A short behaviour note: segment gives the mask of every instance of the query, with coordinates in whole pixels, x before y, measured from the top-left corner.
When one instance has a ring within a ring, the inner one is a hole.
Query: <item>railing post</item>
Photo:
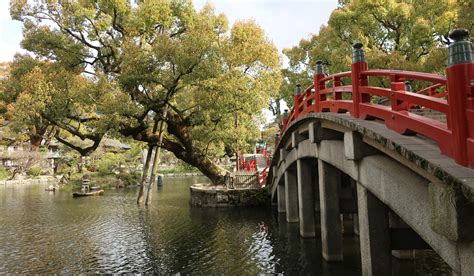
[[[405,81],[405,91],[409,92],[413,92],[413,89],[411,84],[410,81]]]
[[[392,95],[395,95],[393,94],[396,90],[399,93],[405,93],[405,91],[407,87],[404,81],[404,79],[397,76],[393,76],[395,77],[391,77],[391,85]],[[410,105],[406,102],[398,100],[391,99],[390,101],[392,110],[397,111],[408,110],[409,106]]]
[[[468,138],[474,139],[474,101],[474,54],[472,46],[469,40],[469,32],[464,29],[456,29],[449,36],[454,42],[449,47],[449,52],[447,72],[447,81],[449,110],[448,114],[450,121],[452,136],[452,142],[453,156],[456,162],[464,166],[474,167],[474,141],[470,142],[468,148]]]
[[[413,88],[410,81],[406,81],[404,82],[405,86],[405,91],[408,92],[413,92]],[[408,109],[412,109],[417,107],[417,105],[411,104],[412,103],[408,104]],[[431,94],[430,96],[432,96]]]
[[[286,130],[287,125],[288,123],[289,113],[288,109],[286,109],[284,110],[283,119],[283,125],[282,130]]]
[[[321,60],[316,61],[316,68],[315,73],[313,79],[314,81],[313,86],[315,90],[315,111],[317,112],[321,112],[320,104],[322,95],[320,93],[321,90],[325,89],[325,84],[320,82],[325,76],[324,72],[324,68]]]
[[[295,90],[294,98],[293,113],[294,111],[293,119],[295,119],[299,114],[299,106],[301,102],[302,89],[301,84],[297,84]]]
[[[352,93],[353,107],[351,112],[352,116],[358,118],[360,117],[359,108],[359,104],[362,102],[370,102],[370,97],[367,95],[362,96],[359,91],[360,86],[364,86],[368,85],[368,78],[365,76],[361,76],[361,72],[368,70],[368,65],[365,56],[362,43],[357,43],[353,45],[354,50],[353,50],[351,71],[352,85]]]

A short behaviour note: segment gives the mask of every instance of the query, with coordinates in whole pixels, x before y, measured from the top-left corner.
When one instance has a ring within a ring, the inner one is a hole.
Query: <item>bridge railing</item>
[[[446,76],[427,73],[396,70],[368,70],[368,66],[361,43],[354,44],[353,61],[351,71],[329,75],[325,75],[322,63],[318,61],[313,84],[304,90],[298,85],[295,92],[294,106],[290,113],[284,116],[281,135],[291,123],[307,113],[316,112],[350,113],[353,117],[363,119],[379,119],[384,121],[387,127],[401,134],[416,133],[427,137],[437,142],[442,153],[454,159],[458,164],[474,168],[474,53],[466,30],[455,30],[450,36],[455,42],[449,46],[449,63]],[[413,108],[431,110],[446,115],[447,122],[443,122],[411,111]],[[391,87],[382,87],[369,85],[369,78],[388,78]],[[407,80],[426,85],[422,89],[412,92]]]

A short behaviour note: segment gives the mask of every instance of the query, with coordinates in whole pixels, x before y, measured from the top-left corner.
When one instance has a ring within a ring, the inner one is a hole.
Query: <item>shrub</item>
[[[141,173],[137,171],[134,171],[130,172],[120,172],[117,176],[118,179],[122,180],[125,186],[131,185],[135,185],[139,183],[141,179]]]
[[[97,170],[100,174],[105,175],[113,174],[114,170],[118,170],[120,166],[124,161],[123,155],[111,153],[105,153],[101,159],[97,160],[96,165]]]
[[[11,175],[10,170],[9,172],[6,168],[0,167],[0,179],[9,179]]]
[[[77,168],[77,158],[70,158],[64,157],[57,160],[58,164],[57,165],[57,174],[64,174],[69,173],[71,174],[76,172]]]
[[[42,169],[39,167],[32,167],[27,170],[27,175],[30,176],[39,176],[41,173]]]

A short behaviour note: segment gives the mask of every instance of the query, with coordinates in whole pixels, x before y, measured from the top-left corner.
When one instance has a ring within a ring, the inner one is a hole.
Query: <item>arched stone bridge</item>
[[[299,223],[301,237],[315,237],[317,224],[321,224],[321,231],[323,258],[328,261],[340,261],[343,256],[341,215],[354,218],[354,225],[359,235],[363,275],[390,275],[392,255],[400,257],[413,249],[433,249],[457,273],[464,275],[474,275],[474,170],[471,163],[474,157],[469,145],[473,142],[469,135],[474,118],[474,104],[474,91],[469,80],[474,79],[474,64],[472,60],[472,47],[470,59],[459,62],[450,61],[447,80],[440,76],[437,88],[447,84],[447,89],[442,96],[432,100],[433,95],[416,98],[417,94],[400,87],[401,75],[415,79],[416,74],[412,72],[390,72],[386,75],[392,79],[392,87],[384,92],[391,103],[389,107],[372,104],[371,99],[363,102],[363,93],[383,91],[369,86],[366,77],[365,82],[359,77],[373,74],[367,68],[357,69],[362,50],[359,44],[354,51],[354,62],[352,72],[330,76],[318,77],[318,68],[314,84],[303,93],[297,90],[295,97],[295,107],[286,118],[276,144],[276,148],[267,180],[273,201],[278,207],[278,212],[286,213],[287,223]],[[447,124],[412,114],[408,108],[414,104],[428,107],[446,114]],[[457,91],[450,83],[450,71],[464,66],[463,87],[469,90]],[[426,126],[444,128],[450,140],[464,139],[461,149],[454,149],[458,144],[441,145],[439,141],[447,141],[437,131],[431,132]],[[455,106],[453,92],[466,94],[462,97],[465,102],[460,112],[463,116],[461,124],[450,109]],[[352,86],[343,86],[337,76],[352,76]],[[468,129],[460,139],[456,134],[456,126]],[[344,100],[338,93],[352,93],[352,101]],[[386,121],[400,117],[404,119],[396,123]],[[423,78],[436,82],[435,78],[427,74]],[[456,55],[455,49],[450,46],[450,56]],[[327,80],[332,80],[332,87],[326,87]],[[400,135],[410,129],[411,136]],[[367,112],[363,117],[356,112]]]

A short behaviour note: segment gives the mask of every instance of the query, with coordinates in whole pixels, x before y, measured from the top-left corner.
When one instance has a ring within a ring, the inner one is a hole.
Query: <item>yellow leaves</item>
[[[251,65],[258,61],[264,66],[272,68],[279,66],[279,56],[278,58],[276,47],[265,37],[264,32],[253,20],[250,21],[237,21],[231,30],[231,34],[227,51],[225,54],[230,65],[232,66]]]
[[[21,81],[22,90],[18,96],[15,102],[8,105],[8,112],[14,120],[25,122],[33,122],[39,118],[43,112],[47,109],[51,102],[51,90],[54,89],[50,82],[45,77],[41,69],[36,66],[33,70],[26,74]]]
[[[390,16],[395,18],[398,20],[406,20],[412,16],[413,10],[413,5],[407,3],[401,2],[395,5],[393,9],[392,8],[388,14],[388,16]]]
[[[111,15],[114,10],[119,15],[125,14],[129,12],[131,7],[130,5],[130,1],[128,0],[98,0],[100,8]],[[87,1],[91,2],[90,0],[84,0]],[[92,1],[92,2],[96,2],[97,1]]]
[[[10,13],[13,19],[17,20],[21,20],[20,19],[23,13],[23,11],[27,9],[27,0],[10,0]]]
[[[129,22],[133,25],[131,26],[136,29],[138,33],[143,32],[148,32],[156,30],[159,28],[167,28],[171,25],[172,21],[172,12],[169,0],[143,0],[134,11],[133,16],[131,17]]]

